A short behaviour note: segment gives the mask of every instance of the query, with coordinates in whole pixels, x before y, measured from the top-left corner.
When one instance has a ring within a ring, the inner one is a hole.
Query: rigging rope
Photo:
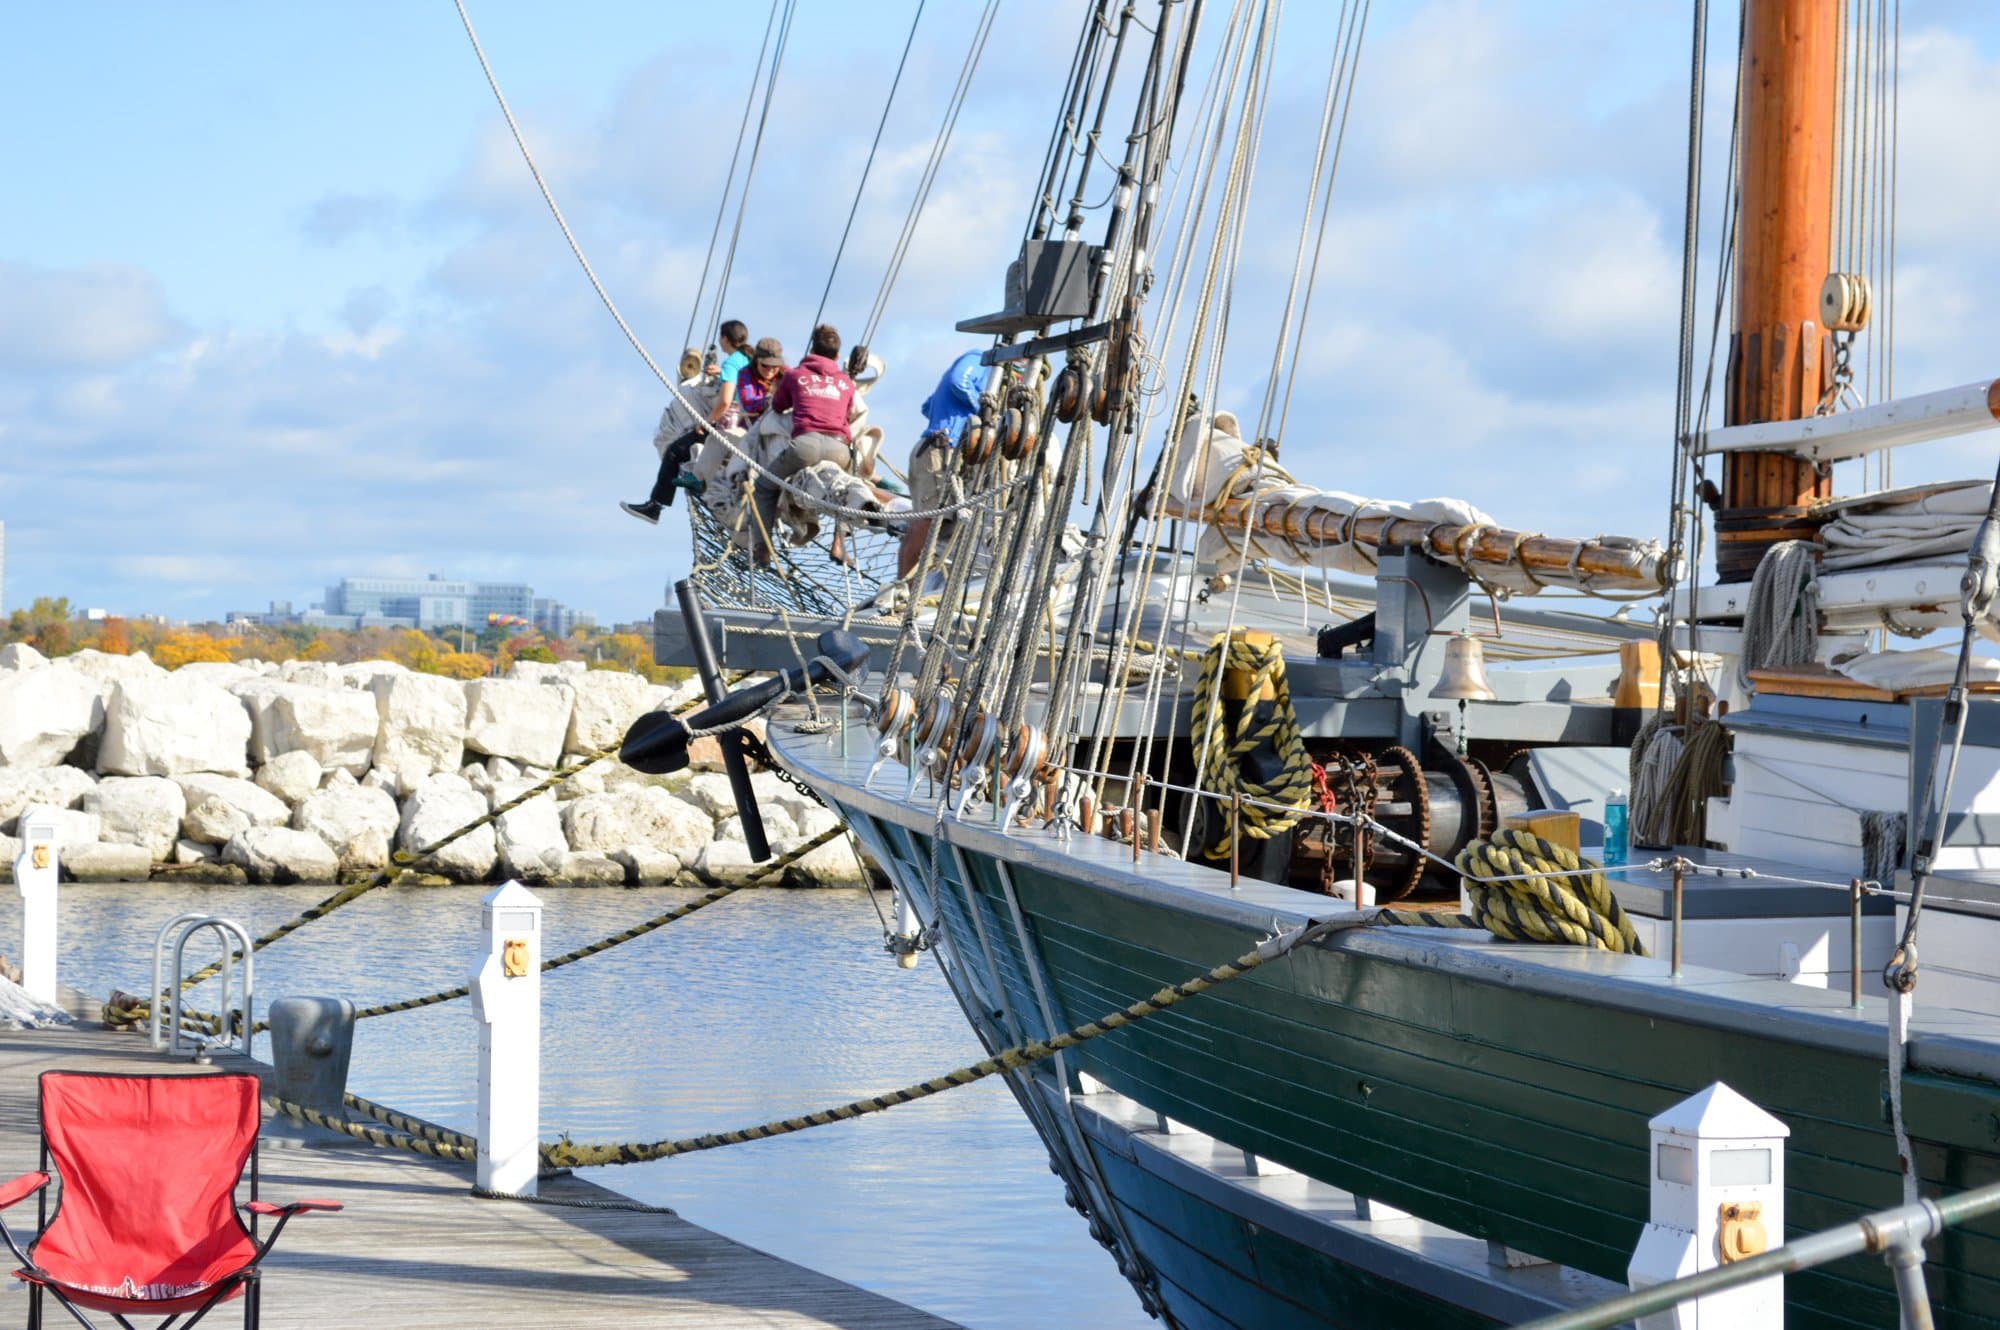
[[[702,271],[689,311],[689,321],[682,345],[692,347],[722,224],[733,189],[737,167],[767,55],[781,0],[773,0],[760,46],[757,63],[754,69],[723,189],[720,196]]]
[[[796,8],[796,0],[785,0],[755,135],[728,247],[719,279],[708,325],[712,329],[720,324],[744,220],[772,104],[784,54],[787,47]]]
[[[964,63],[948,103],[943,123],[923,172],[879,289],[865,322],[860,344],[870,346],[873,342],[941,166],[998,12],[1000,0],[986,0]]]
[[[906,40],[887,94],[882,111],[829,272],[813,321],[814,327],[820,323],[865,191],[923,13],[925,0],[918,0]]]

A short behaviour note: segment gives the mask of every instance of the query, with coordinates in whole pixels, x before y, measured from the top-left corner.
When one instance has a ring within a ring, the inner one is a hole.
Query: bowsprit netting
[[[754,566],[745,547],[705,504],[689,504],[695,563],[690,577],[706,604],[776,608],[807,615],[842,618],[855,611],[871,613],[874,600],[895,578],[898,528],[857,525],[845,531],[844,545],[851,564],[833,558],[831,533],[825,532],[804,546],[781,541],[774,546],[771,564]]]

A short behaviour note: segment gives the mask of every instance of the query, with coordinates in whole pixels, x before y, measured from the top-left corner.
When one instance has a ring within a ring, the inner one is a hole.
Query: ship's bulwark
[[[1795,1237],[1900,1203],[1882,1057],[1708,1024],[1680,1015],[1587,1004],[1532,983],[1492,983],[1410,956],[1334,941],[1069,1053],[1072,1064],[1147,1107],[1254,1154],[1416,1215],[1620,1282],[1647,1212],[1648,1118],[1718,1079],[1733,1085],[1789,1124],[1787,1230]],[[1176,1320],[1189,1327],[1324,1324],[1348,1329],[1465,1323],[1465,1312],[1360,1273],[1177,1189],[1105,1149],[1097,1155],[1137,1244],[1161,1277]],[[1251,947],[1259,938],[1234,923],[1011,863],[1008,873],[1061,1027],[1104,1013]],[[1905,1106],[1927,1195],[2000,1181],[2000,1086],[1919,1073],[1905,1079]],[[952,850],[938,854],[939,914],[963,964],[983,968],[990,953],[1010,1006],[1032,1035],[1044,1033],[995,860],[967,849],[974,922]],[[1932,1243],[1927,1275],[1939,1327],[2000,1327],[2000,1222],[1989,1219]],[[1897,1307],[1881,1261],[1863,1258],[1788,1279],[1790,1327],[1893,1326]],[[922,892],[932,849],[925,835],[876,819],[861,829]]]

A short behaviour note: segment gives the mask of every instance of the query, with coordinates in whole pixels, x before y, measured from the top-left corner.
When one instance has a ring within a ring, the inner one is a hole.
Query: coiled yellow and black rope
[[[1384,923],[1413,926],[1482,928],[1505,940],[1591,947],[1617,953],[1646,955],[1631,923],[1614,896],[1599,865],[1530,832],[1506,828],[1467,846],[1455,859],[1471,903],[1471,914],[1385,909],[1379,913]]]
[[[1226,824],[1223,835],[1202,852],[1212,860],[1226,857],[1240,836],[1267,839],[1291,829],[1313,797],[1312,765],[1301,738],[1286,679],[1282,644],[1270,636],[1238,630],[1217,637],[1202,658],[1190,730],[1191,744],[1198,757],[1200,788],[1214,793]],[[1268,742],[1281,760],[1281,774],[1266,783],[1250,779],[1242,771],[1242,759]],[[1233,723],[1226,723],[1219,676],[1231,674],[1247,679],[1245,698]],[[1269,694],[1269,706],[1260,706],[1257,700]],[[1300,811],[1278,811],[1270,803]]]

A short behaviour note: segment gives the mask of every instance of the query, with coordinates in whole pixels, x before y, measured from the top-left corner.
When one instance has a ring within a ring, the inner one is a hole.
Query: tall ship
[[[1367,0],[1338,6],[1303,217],[1272,221],[1250,206],[1284,26],[1279,0],[1089,0],[1000,309],[957,325],[980,345],[972,405],[930,458],[938,480],[903,503],[875,483],[885,431],[866,420],[867,385],[885,369],[863,346],[846,351],[855,390],[846,457],[802,459],[778,409],[745,431],[710,425],[714,385],[697,367],[676,383],[661,439],[681,446],[695,571],[655,622],[660,660],[702,666],[716,703],[704,720],[641,724],[627,755],[663,767],[706,728],[740,765],[740,720],[762,715],[769,760],[829,802],[894,886],[894,950],[936,959],[979,1039],[995,1050],[1054,1036],[1264,946],[1285,954],[1168,1010],[1010,1073],[1010,1085],[1086,1225],[1150,1311],[1171,1327],[1490,1326],[1589,1302],[1624,1287],[1655,1173],[1648,1119],[1721,1080],[1789,1128],[1784,1229],[1800,1235],[1903,1202],[2000,1180],[2000,727],[1989,642],[2000,538],[1990,480],[1895,487],[1890,458],[2000,424],[2000,379],[1897,396],[1868,364],[1893,317],[1894,41],[1887,4],[1743,0],[1733,78],[1708,87],[1707,5],[1694,5],[1677,418],[1658,421],[1666,529],[1634,536],[1526,531],[1462,498],[1367,497],[1304,474],[1289,412],[1370,12]],[[1934,1242],[1925,1271],[1938,1326],[2000,1327],[2000,1224],[1986,1219]],[[1881,1327],[1898,1315],[1886,1267],[1854,1260],[1787,1279],[1788,1325]],[[1250,247],[1279,248],[1293,275],[1279,327],[1231,327],[1235,275]],[[1221,400],[1230,334],[1277,348],[1261,401]],[[781,680],[723,688],[728,671],[786,671]],[[1702,180],[1726,153],[1724,198],[1702,200]],[[1411,457],[1412,489],[1437,488],[1436,463]],[[1694,259],[1703,242],[1721,256],[1710,283]]]

